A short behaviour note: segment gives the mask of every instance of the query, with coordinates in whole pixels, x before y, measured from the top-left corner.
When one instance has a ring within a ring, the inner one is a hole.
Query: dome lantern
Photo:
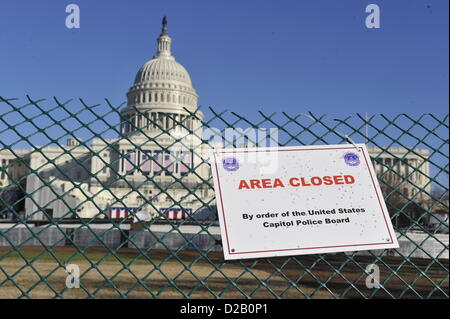
[[[165,16],[162,21],[162,30],[160,35],[157,39],[157,51],[155,56],[143,65],[136,75],[134,83],[129,90],[127,94],[127,106],[121,110],[121,116],[124,120],[132,118],[136,115],[136,109],[139,113],[160,118],[161,114],[167,114],[172,118],[186,118],[190,112],[195,112],[200,119],[203,119],[203,114],[197,108],[198,95],[193,87],[189,73],[182,65],[175,60],[171,53],[171,39],[168,34],[167,29],[167,19]],[[139,123],[138,127],[142,127]]]
[[[171,49],[170,47],[171,43],[171,39],[168,35],[167,30],[167,19],[165,15],[162,21],[162,30],[161,34],[158,38],[157,40],[158,46],[158,51],[156,56],[154,57],[168,57],[173,58],[171,55]]]

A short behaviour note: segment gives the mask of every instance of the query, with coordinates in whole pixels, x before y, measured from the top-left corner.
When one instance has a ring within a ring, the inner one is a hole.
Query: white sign
[[[381,191],[365,144],[356,145],[340,145],[262,148],[216,149],[211,152],[211,160],[225,260],[237,259],[282,256],[394,248],[399,247]]]

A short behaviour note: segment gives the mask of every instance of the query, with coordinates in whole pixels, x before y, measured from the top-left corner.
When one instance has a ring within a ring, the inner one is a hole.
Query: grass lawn
[[[0,298],[17,298],[27,296],[33,298],[84,298],[88,297],[103,298],[118,298],[125,296],[132,298],[213,298],[217,296],[224,298],[243,298],[247,295],[257,298],[273,298],[278,295],[287,298],[333,298],[337,297],[352,298],[368,297],[372,295],[376,298],[390,298],[394,297],[413,298],[425,297],[438,298],[446,298],[444,292],[448,295],[448,260],[430,264],[429,260],[414,260],[414,264],[395,257],[382,258],[385,264],[378,262],[383,287],[377,290],[369,289],[365,285],[366,277],[363,271],[367,265],[374,262],[374,257],[356,257],[349,259],[344,254],[299,256],[294,258],[277,258],[254,260],[224,262],[221,253],[209,253],[207,259],[195,251],[182,251],[175,253],[159,250],[151,250],[144,255],[133,249],[109,250],[105,248],[91,248],[81,253],[73,247],[57,247],[48,252],[41,247],[21,247],[19,251],[15,251],[10,247],[0,247]],[[80,281],[81,287],[77,289],[68,289],[65,284],[67,275],[64,267],[69,264],[76,264],[80,269],[81,277]]]

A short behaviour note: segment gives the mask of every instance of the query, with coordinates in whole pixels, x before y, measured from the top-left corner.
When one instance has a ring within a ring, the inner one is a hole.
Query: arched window
[[[179,123],[179,115],[174,113],[172,116],[173,116],[173,125],[175,130],[178,130],[179,126],[178,121]]]
[[[152,124],[151,122],[151,127],[154,128],[156,127],[156,114],[157,113],[153,112],[151,114],[151,118]]]
[[[157,127],[158,129],[162,129],[166,128],[164,126],[164,113],[159,113],[158,111],[157,116]]]
[[[172,114],[168,113],[167,115],[166,113],[166,119],[165,123],[166,121],[165,125],[166,123],[165,127],[166,129],[170,129],[171,127],[171,120]]]
[[[146,127],[148,130],[151,126],[151,113],[149,112],[147,113],[146,114]]]
[[[179,124],[180,122],[179,126],[181,130],[183,130],[185,125],[186,125],[185,121],[185,117],[184,115],[180,115],[179,120]]]
[[[134,131],[136,130],[137,121],[137,117],[134,115],[132,115],[130,119],[131,121],[131,130]]]

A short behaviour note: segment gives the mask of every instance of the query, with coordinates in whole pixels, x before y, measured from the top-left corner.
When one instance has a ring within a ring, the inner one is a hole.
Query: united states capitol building
[[[214,204],[214,192],[210,184],[210,168],[202,156],[209,153],[209,146],[201,143],[203,116],[197,105],[199,96],[193,86],[188,71],[171,55],[171,39],[167,31],[167,23],[164,18],[162,32],[158,38],[156,55],[139,70],[132,85],[127,94],[127,105],[120,112],[121,122],[120,137],[113,139],[94,138],[89,148],[75,138],[69,139],[66,146],[48,146],[33,150],[0,150],[0,166],[6,169],[0,171],[0,189],[12,184],[14,180],[26,180],[25,186],[28,197],[25,201],[23,215],[32,220],[47,219],[40,207],[45,207],[46,216],[73,218],[73,211],[81,218],[105,217],[98,212],[109,212],[112,218],[125,217],[128,209],[139,208],[154,216],[158,215],[156,210],[169,210],[178,205],[183,208],[182,214],[175,218],[183,218],[187,214],[196,211],[207,203]],[[430,191],[428,159],[428,150],[417,150],[413,153],[404,148],[390,148],[388,152],[369,146],[370,154],[378,158],[374,163],[377,174],[384,174],[388,168],[392,170],[388,174],[393,181],[408,176],[408,183],[402,182],[403,193],[412,198],[422,188]],[[146,202],[151,198],[151,205]],[[176,141],[182,139],[182,144]]]

